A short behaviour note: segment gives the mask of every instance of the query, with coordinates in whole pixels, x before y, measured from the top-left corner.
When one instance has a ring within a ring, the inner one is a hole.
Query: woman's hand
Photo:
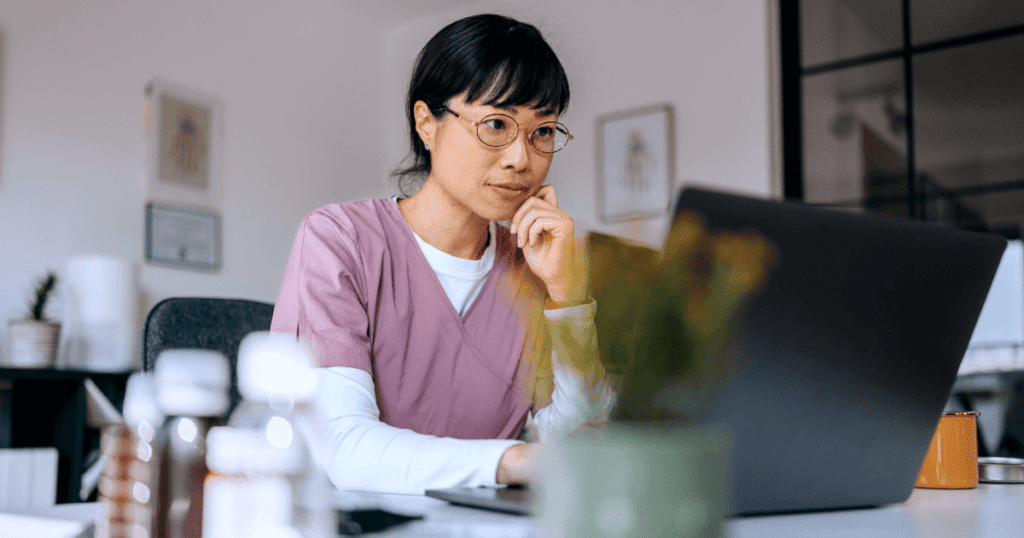
[[[539,450],[539,444],[535,443],[513,445],[506,450],[499,462],[496,479],[497,483],[510,485],[517,484],[527,484],[532,482],[533,475]]]
[[[582,302],[586,295],[585,274],[576,254],[573,218],[558,207],[557,197],[553,185],[542,185],[539,190],[518,208],[512,218],[510,231],[516,236],[517,246],[523,250],[528,266],[544,283],[551,299],[558,303],[573,304]]]

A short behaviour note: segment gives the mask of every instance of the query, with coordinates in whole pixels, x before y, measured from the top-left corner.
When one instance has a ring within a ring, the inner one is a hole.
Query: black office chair
[[[251,332],[269,330],[274,308],[273,304],[241,299],[191,297],[167,298],[155,305],[148,315],[144,327],[142,357],[144,370],[153,371],[158,355],[164,350],[179,348],[218,350],[229,360],[231,377],[229,415],[241,399],[237,386],[237,354],[242,339]]]

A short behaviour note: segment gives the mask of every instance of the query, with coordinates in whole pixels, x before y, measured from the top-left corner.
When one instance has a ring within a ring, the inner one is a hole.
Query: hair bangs
[[[555,56],[548,51],[530,47],[526,51],[518,50],[512,45],[498,52],[504,57],[481,61],[483,68],[490,67],[489,72],[482,72],[466,91],[467,102],[476,102],[501,108],[527,106],[536,110],[543,115],[561,115],[569,104],[569,85],[563,69]]]

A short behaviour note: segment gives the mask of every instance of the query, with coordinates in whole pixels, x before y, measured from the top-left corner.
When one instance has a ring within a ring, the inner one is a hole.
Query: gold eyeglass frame
[[[514,118],[508,115],[500,113],[489,114],[480,121],[474,121],[461,115],[444,105],[440,105],[441,108],[461,120],[466,122],[474,127],[478,139],[485,145],[492,148],[499,148],[507,146],[513,142],[518,135],[520,126]],[[574,137],[570,133],[567,126],[557,121],[549,121],[539,124],[531,133],[527,135],[527,138],[533,148],[542,153],[549,154],[553,154],[565,148]],[[516,127],[514,132],[511,136],[508,141],[500,145],[495,145],[489,144],[484,140],[479,131],[480,126],[487,120],[496,117],[507,119]],[[545,125],[554,125],[556,130],[560,129],[566,134],[567,138],[566,143],[559,148],[552,151],[546,151],[538,147],[533,140],[533,135],[536,130]]]

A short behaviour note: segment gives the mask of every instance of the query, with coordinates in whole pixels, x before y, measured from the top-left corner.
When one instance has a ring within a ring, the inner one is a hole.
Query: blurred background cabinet
[[[57,503],[78,502],[82,478],[89,460],[98,456],[99,431],[87,425],[87,402],[86,379],[91,379],[112,404],[120,411],[123,401],[126,382],[130,372],[118,373],[103,373],[69,370],[0,368],[0,448],[54,447],[58,450]]]

